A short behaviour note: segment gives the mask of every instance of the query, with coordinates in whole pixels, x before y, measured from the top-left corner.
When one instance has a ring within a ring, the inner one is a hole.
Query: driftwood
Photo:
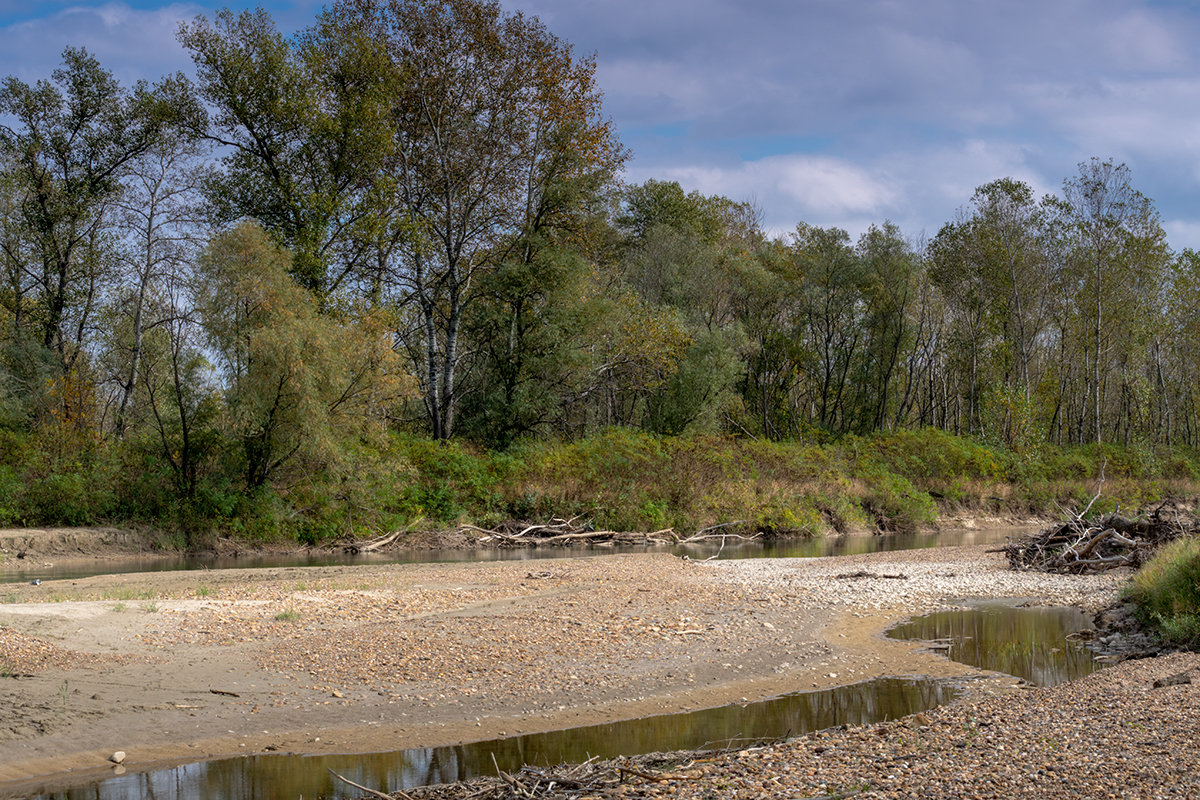
[[[496,775],[474,778],[456,783],[410,788],[404,793],[394,792],[393,797],[415,800],[516,800],[520,798],[553,798],[559,800],[613,796],[642,784],[684,783],[696,779],[685,772],[698,764],[741,749],[753,749],[749,740],[739,747],[736,740],[718,751],[683,751],[669,754],[657,753],[599,761],[594,758],[580,764],[549,767],[527,765],[513,772],[507,772],[496,766]],[[753,740],[754,745],[780,740]]]
[[[720,531],[725,528],[744,524],[744,520],[737,520],[701,529],[691,536],[681,537],[671,528],[648,532],[636,532],[593,529],[589,521],[577,516],[568,519],[555,518],[545,523],[507,523],[492,529],[467,524],[460,526],[460,531],[482,534],[476,541],[481,544],[490,544],[500,547],[519,547],[549,545],[599,544],[651,545],[691,544],[721,539],[722,547],[727,540],[750,540],[758,538],[761,534],[746,535]]]
[[[343,551],[349,554],[376,552],[390,545],[403,535],[413,530],[424,519],[419,517],[407,525],[391,533],[366,541],[357,541],[342,545]]]
[[[1148,514],[1130,518],[1116,513],[1085,519],[1086,510],[1074,515],[1067,521],[1048,527],[1040,532],[1011,542],[991,552],[1004,552],[1013,569],[1077,574],[1102,571],[1122,567],[1136,568],[1142,565],[1160,545],[1182,536],[1200,534],[1200,518],[1177,509],[1173,503],[1165,502]]]

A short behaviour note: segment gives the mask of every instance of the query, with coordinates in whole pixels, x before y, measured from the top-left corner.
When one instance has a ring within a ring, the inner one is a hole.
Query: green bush
[[[1138,619],[1158,630],[1166,640],[1185,646],[1200,646],[1200,541],[1192,537],[1174,541],[1162,547],[1135,575],[1126,596],[1136,604]]]

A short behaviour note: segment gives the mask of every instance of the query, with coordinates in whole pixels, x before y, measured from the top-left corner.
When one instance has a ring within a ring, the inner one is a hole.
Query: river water
[[[1013,528],[956,530],[933,533],[834,536],[754,542],[714,540],[703,545],[622,547],[558,547],[399,551],[373,554],[348,554],[324,551],[311,551],[289,554],[245,554],[237,556],[190,555],[134,557],[102,560],[59,558],[8,558],[0,562],[0,584],[27,582],[34,580],[77,579],[97,575],[179,570],[333,566],[348,565],[518,560],[577,557],[616,553],[666,552],[697,558],[739,559],[744,558],[816,557],[975,544],[998,544],[1024,532]]]
[[[960,691],[948,682],[886,678],[827,690],[793,694],[767,701],[453,746],[433,748],[415,748],[378,754],[304,756],[262,755],[191,764],[175,768],[118,776],[101,782],[36,795],[47,800],[184,800],[191,797],[218,800],[295,800],[299,797],[353,798],[363,794],[344,785],[329,773],[331,769],[361,785],[397,790],[494,774],[497,768],[514,772],[524,764],[578,763],[588,759],[649,752],[722,747],[748,739],[775,738],[843,724],[866,724],[907,715],[949,701]]]

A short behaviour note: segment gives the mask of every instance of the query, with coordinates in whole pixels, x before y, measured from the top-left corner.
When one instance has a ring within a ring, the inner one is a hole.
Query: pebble
[[[1106,797],[1150,800],[1200,797],[1200,752],[1192,745],[1200,739],[1200,687],[1188,683],[1152,691],[1154,681],[1200,667],[1200,654],[1182,653],[1123,663],[1059,687],[1014,692],[972,703],[956,703],[893,722],[817,732],[780,744],[692,761],[695,765],[672,771],[685,779],[666,786],[648,782],[621,796],[642,798],[810,798],[815,796],[873,798],[998,800],[1053,797],[1061,800]]]

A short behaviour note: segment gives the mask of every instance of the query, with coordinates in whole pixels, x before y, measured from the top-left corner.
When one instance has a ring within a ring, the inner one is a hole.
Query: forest
[[[309,540],[385,529],[421,517],[444,522],[586,512],[611,526],[698,526],[744,516],[761,529],[798,531],[928,523],[947,500],[1044,513],[1102,473],[1143,481],[1123,499],[1134,503],[1200,481],[1200,253],[1171,250],[1152,201],[1137,190],[1129,167],[1096,157],[1078,164],[1052,196],[1005,176],[979,187],[933,237],[915,238],[884,219],[859,236],[799,222],[786,236],[765,231],[754,205],[661,181],[623,182],[627,152],[603,109],[594,58],[579,57],[539,21],[483,0],[336,0],[298,35],[283,35],[266,11],[223,12],[182,25],[177,35],[195,70],[125,87],[85,49],[68,48],[54,74],[30,84],[10,75],[0,87],[0,525],[137,522],[255,537],[285,533]]]

